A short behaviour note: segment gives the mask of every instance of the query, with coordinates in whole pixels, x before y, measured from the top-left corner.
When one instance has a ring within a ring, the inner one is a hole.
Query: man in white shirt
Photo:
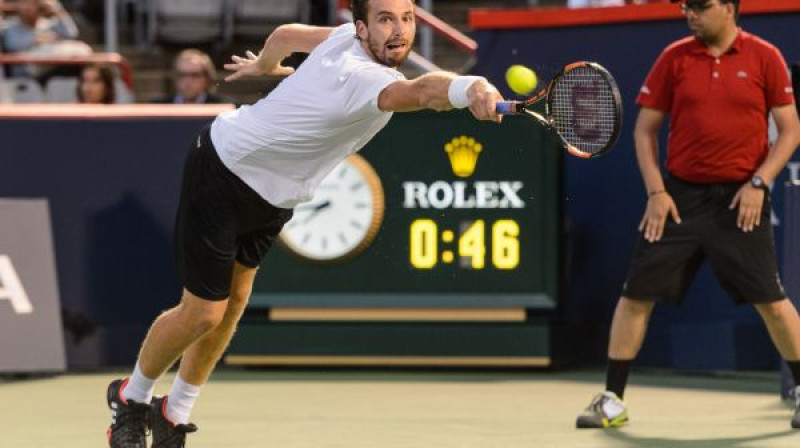
[[[274,91],[254,105],[223,113],[199,135],[187,159],[175,232],[176,259],[184,289],[180,304],[157,317],[145,340],[132,376],[111,382],[106,396],[113,415],[108,434],[110,447],[146,447],[146,429],[152,425],[153,448],[184,447],[186,434],[197,430],[189,421],[190,409],[230,340],[249,298],[257,267],[292,212],[293,206],[310,198],[321,179],[349,154],[362,148],[388,122],[393,112],[433,109],[441,111],[468,107],[476,119],[500,121],[495,109],[502,96],[484,78],[435,71],[409,81],[395,69],[407,59],[415,37],[414,3],[410,0],[352,0],[354,22],[334,29],[296,24],[279,26],[267,39],[259,55],[236,56],[225,68],[235,72],[226,78],[229,82],[245,76],[288,76]],[[154,383],[178,358],[182,358],[178,374],[168,396],[153,398]],[[281,61],[294,52],[311,53],[297,71],[282,65]]]

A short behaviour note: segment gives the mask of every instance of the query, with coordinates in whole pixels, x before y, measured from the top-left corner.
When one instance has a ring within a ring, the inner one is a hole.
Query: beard
[[[407,59],[411,50],[413,41],[404,42],[406,45],[403,52],[390,51],[385,42],[381,43],[377,42],[370,37],[368,37],[367,46],[374,59],[379,63],[389,67],[396,68],[402,65]]]

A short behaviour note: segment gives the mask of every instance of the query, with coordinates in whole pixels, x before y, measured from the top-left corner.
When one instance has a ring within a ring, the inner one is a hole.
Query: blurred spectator
[[[3,12],[4,0],[0,0],[0,37],[2,37],[2,35],[4,28],[4,21],[3,16],[4,16]],[[0,52],[4,52],[4,48],[2,40],[2,38],[0,38]],[[1,73],[3,68],[1,65],[0,67],[0,71]]]
[[[618,6],[622,6],[628,4],[637,4],[656,3],[665,2],[668,0],[568,0],[568,7],[573,8],[599,7]]]
[[[187,49],[179,53],[175,60],[174,67],[174,94],[165,97],[153,99],[151,103],[171,104],[209,104],[228,103],[233,102],[213,93],[217,80],[216,70],[210,57],[205,53],[196,49]]]
[[[75,40],[78,36],[78,29],[71,17],[58,0],[18,0],[19,7],[17,16],[7,20],[2,36],[2,48],[8,52],[26,52],[38,55],[57,56],[84,55],[91,53],[91,48],[85,43]],[[46,68],[39,68],[28,66],[13,66],[11,70],[10,76],[40,76]]]
[[[5,26],[4,19],[4,0],[0,0],[0,53],[5,51],[3,40],[3,35]],[[0,77],[1,79],[4,71],[4,67],[0,64]]]
[[[625,0],[568,0],[567,5],[570,8],[580,8],[595,7],[618,6],[625,5]]]
[[[9,96],[4,82],[5,76],[5,66],[0,64],[0,104],[10,102]],[[0,53],[4,52],[4,48],[2,40],[2,35],[4,27],[3,14],[3,0],[0,0]]]
[[[112,104],[116,102],[115,88],[114,83],[115,76],[113,71],[108,65],[85,65],[80,74],[76,91],[79,103],[90,104]]]

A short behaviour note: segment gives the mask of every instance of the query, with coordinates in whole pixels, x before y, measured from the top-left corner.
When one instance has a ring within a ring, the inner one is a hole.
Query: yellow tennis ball
[[[523,65],[516,64],[509,67],[506,72],[505,75],[507,83],[513,92],[520,95],[528,95],[536,88],[538,81],[537,77],[534,71]]]

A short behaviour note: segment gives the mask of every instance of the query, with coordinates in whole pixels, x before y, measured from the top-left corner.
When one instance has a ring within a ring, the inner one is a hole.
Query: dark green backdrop
[[[256,283],[253,305],[326,306],[505,306],[554,307],[558,295],[560,206],[560,153],[543,130],[525,117],[507,117],[502,124],[475,121],[467,111],[445,113],[426,112],[395,114],[389,125],[360,152],[374,167],[381,179],[386,196],[386,210],[383,224],[376,239],[367,250],[355,258],[333,265],[313,264],[290,255],[280,246],[266,257]],[[466,183],[469,192],[476,182],[523,182],[518,196],[525,203],[523,208],[466,209],[404,208],[403,182],[421,182],[428,185],[438,181]],[[409,243],[411,223],[417,219],[431,219],[437,224],[439,238],[437,264],[431,269],[416,269],[410,262]],[[491,246],[492,236],[491,225],[500,219],[513,220],[519,225],[520,258],[516,268],[503,270],[493,267]],[[457,258],[459,231],[469,221],[485,220],[486,266],[482,269],[464,268]],[[444,146],[453,139],[462,136],[473,137],[482,147],[474,173],[465,179],[454,174]],[[441,233],[449,229],[456,233],[455,242],[442,243]],[[450,264],[442,262],[441,254],[448,249],[456,254],[456,260]]]

